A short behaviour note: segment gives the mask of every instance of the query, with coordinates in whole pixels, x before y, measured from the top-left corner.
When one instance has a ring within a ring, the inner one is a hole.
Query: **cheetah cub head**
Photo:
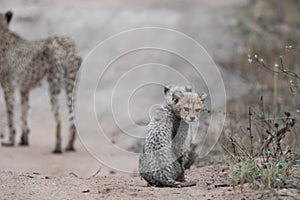
[[[197,121],[199,119],[201,111],[203,111],[204,107],[203,103],[207,96],[205,93],[204,93],[200,95],[193,91],[192,87],[188,86],[182,86],[166,85],[164,88],[164,93],[166,102],[172,109],[175,114],[180,117],[186,122],[188,123]]]
[[[7,30],[8,28],[8,26],[12,18],[13,14],[11,11],[7,11],[7,12],[3,14],[1,12],[0,15],[0,31],[1,29],[3,30]]]

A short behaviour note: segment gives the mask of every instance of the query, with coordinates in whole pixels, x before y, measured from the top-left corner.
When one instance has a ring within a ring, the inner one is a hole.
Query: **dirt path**
[[[102,176],[87,178],[81,178],[71,175],[62,177],[43,175],[35,173],[0,172],[0,199],[66,199],[70,200],[75,199],[147,199],[222,199],[230,199],[234,200],[247,199],[299,199],[299,192],[295,189],[277,189],[273,191],[252,191],[246,184],[243,189],[239,187],[234,188],[229,186],[224,177],[227,171],[227,167],[223,165],[215,165],[198,168],[193,168],[187,172],[187,179],[198,180],[197,185],[193,187],[183,188],[163,188],[147,187],[145,182],[138,177],[110,176]]]
[[[128,29],[149,26],[169,28],[182,32],[192,37],[205,47],[215,60],[227,59],[234,55],[234,51],[228,51],[225,49],[234,49],[234,41],[226,29],[228,21],[224,16],[228,15],[224,10],[230,12],[231,8],[237,1],[232,0],[221,3],[214,1],[191,1],[184,3],[180,1],[149,1],[141,2],[132,0],[131,3],[120,1],[83,1],[79,0],[73,1],[23,1],[13,0],[0,3],[1,10],[13,10],[15,15],[10,28],[22,36],[33,40],[55,34],[71,36],[76,42],[81,53],[84,58],[95,45],[112,35]],[[54,124],[47,93],[47,85],[43,84],[41,88],[34,90],[31,94],[31,108],[30,119],[31,125],[30,148],[17,147],[7,149],[0,146],[0,170],[33,171],[55,175],[62,175],[72,171],[84,176],[88,176],[98,169],[100,164],[88,154],[77,139],[77,152],[57,156],[50,154],[54,144]],[[102,105],[110,102],[109,95],[115,83],[111,80],[117,80],[124,71],[127,65],[134,66],[143,63],[152,62],[163,63],[180,69],[182,61],[169,55],[160,56],[152,52],[134,54],[130,55],[116,63],[106,77],[106,84],[99,92],[101,96],[99,103],[105,117],[103,123],[108,137],[122,148],[126,149],[135,144],[135,140],[123,138],[118,128],[109,115],[110,107]],[[131,109],[133,120],[144,122],[148,120],[148,109],[154,104],[162,102],[161,88],[155,87],[140,92],[136,95],[134,105]],[[247,86],[240,78],[231,73],[222,70],[222,74],[226,88],[227,98],[238,96],[246,91]],[[61,98],[64,140],[65,144],[68,138],[67,119],[67,113],[63,94]],[[128,160],[128,156],[116,155],[107,148],[100,151],[107,152],[105,159],[116,158],[122,165]],[[4,125],[6,120],[2,92],[0,98],[0,121]],[[92,129],[91,120],[86,119],[84,132],[97,135],[98,129]],[[0,126],[0,132],[6,136],[7,131],[5,126]],[[20,129],[20,122],[17,118],[20,114],[18,105],[17,109],[16,122]],[[89,102],[84,100],[80,104],[90,109]],[[83,86],[88,91],[94,90],[87,84]],[[208,77],[210,82],[214,82],[216,77]],[[102,146],[104,139],[95,144]],[[162,74],[162,77],[171,77],[167,74]],[[203,68],[209,67],[203,62]],[[163,42],[164,38],[156,38]],[[104,170],[109,173],[110,169]],[[18,129],[18,139],[20,130]]]
[[[203,0],[176,1],[139,1],[135,0],[125,1],[115,0],[111,1],[81,0],[69,1],[49,0],[43,1],[27,0],[0,1],[0,11],[13,10],[15,15],[10,28],[26,38],[33,40],[43,38],[55,34],[71,36],[76,42],[81,53],[85,57],[100,42],[112,35],[128,29],[140,27],[161,27],[173,29],[180,31],[192,37],[205,47],[214,60],[224,62],[234,56],[236,50],[234,40],[227,29],[234,19],[228,18],[233,6],[242,4],[248,1],[229,0],[224,2]],[[86,199],[104,197],[117,198],[124,194],[127,199],[138,198],[154,198],[162,195],[166,198],[170,198],[188,194],[190,200],[199,196],[214,198],[207,190],[207,186],[201,175],[207,174],[206,169],[195,169],[189,173],[192,177],[196,177],[200,181],[197,187],[179,190],[173,189],[149,188],[145,187],[145,183],[137,178],[127,178],[131,176],[102,165],[89,154],[79,140],[76,141],[77,152],[71,153],[65,153],[61,155],[54,155],[50,153],[54,145],[54,122],[48,101],[47,87],[44,83],[41,88],[34,90],[31,94],[31,120],[30,147],[0,148],[0,171],[18,171],[0,174],[0,198],[4,197],[8,199],[15,197],[33,198],[38,199],[48,197],[54,197],[66,199]],[[134,120],[144,122],[148,120],[147,111],[150,106],[162,101],[160,90],[155,89],[154,94],[147,90],[138,95],[142,96],[146,94],[146,98],[138,98],[136,106],[132,108],[132,116]],[[241,79],[232,73],[220,69],[225,83],[227,98],[233,98],[247,92],[247,84]],[[124,140],[115,124],[107,119],[104,123],[110,139],[116,144],[126,150],[134,144],[131,140]],[[130,56],[115,65],[113,71],[107,76],[108,80],[118,78],[122,73],[121,68],[129,64],[134,65],[142,61],[147,61],[147,54],[137,54],[139,59]],[[102,147],[101,151],[106,153],[106,159],[118,160],[118,165],[125,165],[129,163],[129,157],[113,153],[110,148],[104,147],[104,141],[96,141],[98,146]],[[2,93],[0,93],[0,133],[6,136],[7,130],[5,124],[6,116]],[[67,113],[63,94],[61,98],[63,126],[63,140],[65,145],[67,139]],[[97,178],[85,179],[72,177],[68,177],[71,171],[81,177],[89,177],[97,171],[100,166],[102,170]],[[86,132],[96,134],[98,130],[92,129],[90,125],[91,121],[88,117],[85,122]],[[167,55],[163,60],[158,60],[170,65],[181,64]],[[229,197],[233,192],[226,189],[218,189],[217,197],[222,198],[223,192]],[[112,83],[107,81],[108,86],[101,90],[101,94],[105,96],[109,94]],[[19,138],[20,126],[19,120],[15,119],[18,129],[17,139]],[[43,175],[32,175],[33,171]],[[86,91],[93,89],[86,85]],[[90,192],[81,193],[89,188]],[[215,77],[209,77],[212,83]],[[110,108],[106,109],[104,113],[108,112]],[[44,179],[47,175],[51,179]],[[136,168],[130,172],[136,172]],[[20,110],[17,106],[18,115]],[[203,67],[207,67],[204,62]],[[95,138],[90,138],[92,142]],[[107,175],[110,177],[101,177]]]

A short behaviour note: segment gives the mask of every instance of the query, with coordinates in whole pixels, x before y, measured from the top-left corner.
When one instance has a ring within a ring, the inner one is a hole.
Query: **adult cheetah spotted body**
[[[58,96],[63,88],[66,92],[69,113],[70,131],[70,138],[66,150],[74,151],[74,143],[76,131],[74,121],[73,107],[75,100],[74,98],[76,77],[81,63],[81,57],[79,57],[74,43],[69,38],[56,36],[50,37],[44,40],[36,41],[28,41],[9,30],[9,24],[13,15],[11,11],[0,15],[0,83],[3,89],[6,107],[9,130],[9,137],[8,142],[1,143],[4,146],[13,146],[15,142],[14,107],[14,92],[18,88],[21,98],[21,111],[22,133],[19,145],[29,145],[28,135],[30,131],[28,124],[29,96],[30,91],[41,84],[42,79],[48,80],[50,100],[56,123],[56,141],[54,153],[61,153],[61,122],[59,110]]]

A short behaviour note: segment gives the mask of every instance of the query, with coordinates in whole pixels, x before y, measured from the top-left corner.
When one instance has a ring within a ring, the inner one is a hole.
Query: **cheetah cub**
[[[192,87],[188,86],[181,87],[172,85],[166,85],[164,90],[165,98],[167,104],[172,106],[172,108],[175,113],[180,119],[179,123],[177,123],[177,130],[173,136],[173,149],[183,169],[189,169],[194,162],[196,158],[196,153],[195,151],[196,145],[192,143],[193,136],[192,133],[192,125],[198,123],[199,121],[200,114],[203,109],[203,103],[207,96],[204,92],[199,96],[194,90],[193,92]],[[180,98],[180,102],[177,102],[177,98],[173,97],[176,96]]]
[[[0,14],[0,83],[3,89],[6,107],[9,129],[9,141],[1,144],[5,146],[13,146],[15,142],[14,107],[14,92],[17,88],[20,92],[21,100],[21,111],[22,133],[20,145],[29,145],[28,137],[30,130],[27,122],[29,106],[29,94],[31,90],[40,85],[43,78],[48,80],[50,100],[56,123],[56,143],[53,153],[61,153],[61,121],[59,111],[58,95],[62,89],[65,89],[69,113],[70,133],[70,138],[66,150],[69,151],[74,151],[74,143],[76,131],[74,121],[74,114],[73,110],[75,91],[75,82],[78,70],[81,64],[81,58],[78,54],[74,43],[69,38],[56,36],[47,38],[48,39],[37,41],[27,41],[9,30],[9,24],[13,15],[11,11],[4,14]]]
[[[148,126],[147,134],[143,148],[143,152],[140,156],[139,161],[139,170],[140,174],[148,183],[150,185],[161,187],[187,187],[196,185],[195,181],[186,182],[184,176],[184,169],[183,156],[189,147],[186,147],[188,137],[189,125],[186,123],[198,118],[198,108],[203,110],[203,106],[201,98],[189,88],[170,86],[172,87],[166,86],[164,89],[166,100],[166,104],[156,109],[155,114],[152,118]],[[192,110],[183,109],[188,106]]]

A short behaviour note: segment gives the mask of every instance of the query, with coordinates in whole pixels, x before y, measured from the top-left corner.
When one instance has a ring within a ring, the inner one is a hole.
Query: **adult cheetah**
[[[200,96],[189,88],[184,89],[180,87],[176,88],[167,86],[164,90],[166,100],[166,104],[155,110],[156,112],[149,124],[147,135],[143,148],[143,152],[140,156],[139,161],[139,171],[142,177],[151,185],[173,187],[179,187],[192,186],[196,184],[195,182],[185,182],[184,173],[185,168],[184,165],[186,161],[183,159],[189,159],[189,154],[187,153],[190,149],[191,140],[192,138],[188,124],[198,118],[200,112],[203,108],[203,102],[206,96],[206,95]]]
[[[3,142],[2,146],[14,146],[15,142],[14,107],[14,92],[18,88],[21,98],[21,111],[22,133],[19,145],[29,145],[28,135],[30,131],[27,120],[29,107],[29,94],[31,90],[40,85],[42,80],[46,78],[49,85],[49,91],[51,106],[55,117],[56,125],[56,143],[53,153],[62,153],[61,144],[61,121],[59,111],[58,95],[62,89],[66,90],[67,102],[69,114],[70,132],[70,136],[66,151],[73,151],[76,132],[74,121],[74,115],[73,106],[75,102],[74,96],[75,90],[75,84],[77,73],[81,64],[81,57],[79,57],[74,43],[69,38],[56,36],[50,37],[44,40],[36,41],[28,41],[9,30],[9,26],[13,13],[9,11],[4,14],[0,13],[0,83],[3,89],[6,107],[9,130],[9,137],[8,142]]]

